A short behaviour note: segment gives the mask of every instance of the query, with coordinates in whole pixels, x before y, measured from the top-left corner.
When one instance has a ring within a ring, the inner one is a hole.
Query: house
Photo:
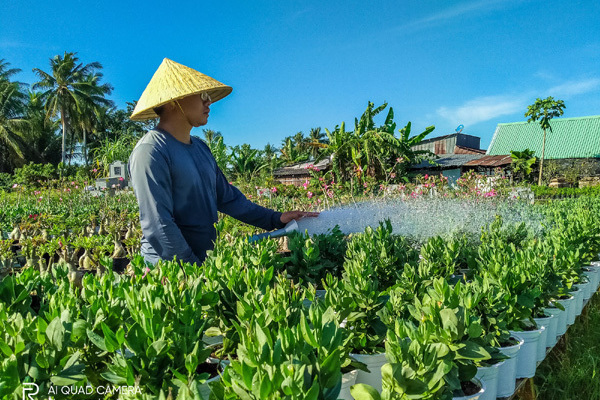
[[[544,157],[544,169],[551,177],[562,176],[574,184],[580,177],[600,175],[600,115],[572,118],[555,118],[550,121],[552,131],[547,130]],[[504,123],[498,125],[486,154],[490,156],[508,155],[512,151],[534,150],[536,157],[541,158],[543,138],[543,131],[538,122],[518,122],[516,123]]]
[[[482,158],[485,154],[449,154],[445,155],[442,155],[436,158],[430,158],[423,160],[419,163],[415,164],[410,167],[411,172],[422,175],[429,174],[441,174],[448,178],[448,182],[451,184],[455,182],[462,174],[469,169],[464,166],[468,163]]]
[[[557,118],[550,121],[552,131],[546,130],[545,159],[569,159],[600,158],[600,115],[595,116],[572,118]],[[499,123],[486,154],[490,155],[506,155],[513,151],[521,151],[528,149],[535,151],[536,157],[541,157],[543,137],[543,132],[538,122]]]
[[[485,150],[480,149],[480,139],[479,137],[456,132],[456,133],[424,140],[419,144],[410,148],[413,150],[424,150],[433,153],[436,157],[429,157],[410,167],[411,171],[418,174],[441,174],[449,179],[450,184],[454,182],[469,168],[465,168],[466,163],[480,159],[485,156]]]
[[[292,184],[297,186],[301,185],[312,176],[310,171],[311,167],[320,171],[326,171],[330,169],[331,165],[331,157],[327,157],[317,162],[309,161],[295,164],[277,169],[278,170],[273,171],[273,176],[275,180],[283,184],[288,185]]]
[[[486,150],[480,149],[480,137],[469,135],[457,132],[452,134],[428,139],[424,140],[416,146],[411,146],[412,150],[425,150],[437,155],[454,154],[484,154]]]

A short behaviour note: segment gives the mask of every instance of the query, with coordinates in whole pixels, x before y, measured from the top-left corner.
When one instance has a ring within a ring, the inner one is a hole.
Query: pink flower
[[[368,187],[366,186],[368,186],[366,182],[362,185],[366,188]]]
[[[276,187],[272,187],[271,190],[272,193],[277,193],[277,188]]]
[[[328,190],[327,192],[327,196],[330,198],[333,198],[334,196],[334,194],[332,190]]]
[[[428,179],[429,177],[429,175],[427,174],[425,174],[424,179]]]
[[[75,185],[75,181],[71,181],[71,185]]]
[[[14,183],[12,187],[13,189],[18,187],[19,185],[15,183],[15,185]]]
[[[98,171],[97,168],[94,168],[92,171],[95,173]]]
[[[309,191],[307,194],[307,196],[309,199],[313,197],[313,193]]]
[[[391,179],[393,179],[397,176],[396,175],[395,173],[391,173],[390,176]]]
[[[124,181],[124,178],[123,177],[119,177],[119,181]]]
[[[150,269],[146,266],[144,273],[142,276],[143,279],[147,274],[149,271],[150,273]]]

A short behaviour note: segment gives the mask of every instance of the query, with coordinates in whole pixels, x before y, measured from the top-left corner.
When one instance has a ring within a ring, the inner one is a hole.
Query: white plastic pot
[[[370,372],[359,370],[356,380],[356,383],[363,383],[374,387],[377,391],[381,392],[382,388],[382,379],[381,368],[387,361],[385,353],[381,353],[372,355],[362,354],[351,354],[351,356],[360,362],[366,364],[367,368]]]
[[[557,330],[557,336],[562,336],[566,331],[569,324],[569,316],[573,307],[574,303],[574,297],[572,296],[567,299],[560,299],[555,301],[560,304],[564,307],[564,312],[559,316],[559,320]]]
[[[534,376],[537,365],[537,359],[538,343],[542,332],[545,328],[529,331],[510,331],[512,336],[519,337],[524,340],[524,342],[520,350],[517,362],[516,378],[530,378]]]
[[[574,286],[578,288],[582,291],[582,295],[583,299],[584,302],[590,298],[592,293],[590,290],[591,286],[589,280],[586,282],[581,283],[574,285]]]
[[[583,300],[582,291],[578,289],[573,287],[569,292],[574,298],[574,299],[567,323],[570,325],[573,325],[577,316],[580,315],[583,307]]]
[[[473,382],[480,386],[480,391],[474,394],[465,396],[453,397],[452,400],[481,400],[483,399],[482,395],[486,392],[486,387],[484,383],[475,378]]]
[[[342,375],[342,385],[338,399],[341,400],[353,400],[350,391],[351,386],[355,384],[358,374],[359,370],[357,369],[350,372],[346,373]]]
[[[546,356],[546,347],[548,347],[548,341],[549,329],[553,316],[549,315],[548,317],[536,318],[534,320],[538,328],[543,328],[540,338],[538,342],[537,355],[537,361],[542,361]]]
[[[495,364],[487,367],[477,367],[477,373],[475,377],[481,381],[485,389],[485,391],[480,395],[479,400],[495,400],[497,396],[498,384],[498,379],[500,368],[505,362],[505,360]]]
[[[515,338],[520,342],[512,346],[502,347],[498,349],[501,353],[508,357],[499,367],[497,397],[508,397],[514,394],[516,382],[516,368],[521,346],[524,342],[524,340],[520,338]]]
[[[545,313],[553,316],[550,321],[550,323],[547,329],[546,347],[553,347],[557,342],[557,336],[558,323],[560,318],[560,314],[564,312],[560,309],[554,308],[546,308]]]
[[[600,267],[594,265],[586,266],[588,270],[583,272],[588,278],[590,282],[592,287],[591,286],[590,290],[592,294],[597,291],[599,282],[600,280]]]

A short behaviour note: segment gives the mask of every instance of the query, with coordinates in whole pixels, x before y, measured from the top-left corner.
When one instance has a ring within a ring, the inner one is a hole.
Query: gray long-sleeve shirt
[[[186,144],[179,141],[166,131],[155,129],[149,131],[137,144],[130,157],[129,166],[132,185],[138,201],[140,213],[140,221],[143,234],[141,245],[141,252],[145,259],[154,264],[160,259],[171,261],[175,255],[179,261],[202,263],[206,255],[206,251],[212,249],[216,234],[214,226],[218,219],[217,211],[225,213],[243,222],[268,230],[284,227],[280,220],[281,213],[257,205],[248,200],[239,190],[229,183],[218,166],[207,145],[197,137],[191,137],[191,144]]]

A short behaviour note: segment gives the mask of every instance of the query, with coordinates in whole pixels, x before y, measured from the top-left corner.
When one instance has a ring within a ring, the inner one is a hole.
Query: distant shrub
[[[14,182],[23,185],[30,185],[39,186],[39,181],[44,181],[57,178],[58,174],[56,167],[51,164],[35,164],[32,162],[20,168],[15,169],[14,176]]]

